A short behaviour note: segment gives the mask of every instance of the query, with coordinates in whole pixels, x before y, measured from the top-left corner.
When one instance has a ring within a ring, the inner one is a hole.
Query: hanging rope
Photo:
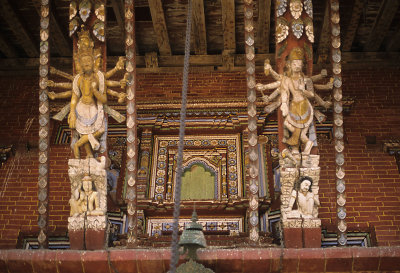
[[[176,269],[179,259],[178,236],[178,232],[180,209],[181,188],[182,174],[183,148],[184,149],[185,124],[186,114],[187,95],[189,67],[190,47],[191,26],[192,10],[192,5],[191,0],[189,0],[188,3],[187,19],[186,30],[185,49],[184,64],[183,75],[182,98],[180,116],[179,141],[178,145],[177,166],[175,192],[175,199],[173,215],[174,217],[172,239],[171,249],[172,253],[170,264],[170,272],[175,273]]]

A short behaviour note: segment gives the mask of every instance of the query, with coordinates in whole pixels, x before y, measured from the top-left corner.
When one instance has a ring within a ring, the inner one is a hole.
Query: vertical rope
[[[49,68],[49,40],[48,42],[49,34],[49,14],[50,12],[49,1],[41,1],[40,20],[40,36],[41,40],[40,45],[40,57],[39,76],[40,74],[39,85],[40,89],[39,94],[39,164],[38,191],[38,197],[39,201],[38,206],[39,217],[38,221],[39,231],[38,241],[40,249],[48,248],[48,195],[49,191],[48,186],[49,156],[49,127],[50,120],[49,109],[49,105],[47,93],[47,84]]]
[[[170,272],[175,273],[177,264],[179,260],[178,237],[178,232],[180,209],[181,188],[182,174],[183,148],[184,149],[185,124],[186,116],[187,95],[189,67],[190,49],[191,23],[192,13],[192,4],[191,0],[189,0],[188,3],[187,19],[186,30],[185,49],[184,64],[183,75],[182,98],[180,116],[179,141],[178,145],[177,166],[175,192],[175,199],[173,215],[174,219],[173,224],[173,228],[171,249],[172,253],[170,264]]]

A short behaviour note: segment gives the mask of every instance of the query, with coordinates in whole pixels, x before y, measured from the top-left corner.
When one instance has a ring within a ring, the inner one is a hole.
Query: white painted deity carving
[[[280,107],[284,120],[284,137],[282,141],[289,145],[292,154],[298,154],[301,147],[303,154],[310,154],[312,147],[316,145],[316,132],[313,117],[315,116],[320,123],[327,117],[313,107],[310,101],[315,99],[316,103],[326,108],[330,107],[332,103],[324,100],[315,93],[314,89],[327,90],[333,87],[332,82],[323,85],[313,83],[322,79],[327,75],[326,70],[322,70],[321,74],[309,77],[305,76],[302,71],[303,65],[304,53],[302,49],[297,47],[290,52],[286,67],[285,73],[279,74],[273,70],[269,62],[265,62],[264,69],[266,76],[270,73],[276,81],[269,84],[265,84],[257,83],[256,90],[263,91],[269,89],[276,89],[270,96],[263,94],[262,99],[270,105],[265,106],[265,111],[269,113]]]
[[[78,187],[73,193],[69,202],[71,207],[70,214],[72,216],[78,216],[83,214],[95,216],[98,215],[104,215],[104,212],[100,208],[99,192],[93,190],[93,182],[90,176],[86,175],[82,180],[82,187]]]
[[[299,181],[300,185],[298,190],[294,189],[291,194],[288,207],[283,209],[284,218],[316,218],[318,215],[318,207],[320,204],[318,196],[311,191],[312,179],[308,177],[304,177]],[[297,206],[297,210],[293,210],[293,206],[296,201]]]

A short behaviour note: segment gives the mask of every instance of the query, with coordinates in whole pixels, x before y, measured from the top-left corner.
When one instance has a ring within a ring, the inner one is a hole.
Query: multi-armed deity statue
[[[264,69],[266,75],[271,74],[276,81],[269,84],[258,83],[255,88],[262,92],[268,89],[276,89],[270,96],[263,94],[262,99],[269,104],[265,108],[266,113],[270,113],[279,107],[283,117],[283,136],[282,141],[285,145],[280,154],[281,191],[281,209],[284,227],[315,227],[320,225],[317,208],[319,204],[318,193],[319,169],[319,155],[312,154],[312,148],[317,146],[314,115],[317,121],[322,122],[325,118],[324,114],[314,108],[312,101],[325,108],[331,107],[331,102],[323,100],[319,95],[315,93],[315,89],[322,90],[332,89],[332,83],[322,84],[313,83],[321,80],[327,75],[326,70],[322,70],[320,74],[308,77],[302,73],[304,53],[302,48],[296,47],[289,53],[284,74],[279,74],[274,71],[268,61],[265,62]],[[292,209],[295,201],[297,205],[297,210]]]
[[[82,26],[77,45],[77,51],[74,59],[76,75],[71,75],[51,67],[51,73],[61,76],[72,81],[57,83],[48,80],[48,87],[68,89],[67,91],[58,93],[52,92],[47,93],[50,99],[63,98],[70,98],[70,103],[52,118],[62,121],[68,114],[68,123],[72,133],[71,149],[73,150],[74,159],[69,159],[69,175],[71,183],[71,198],[69,202],[71,207],[68,227],[71,238],[80,238],[83,232],[94,230],[98,237],[98,232],[105,234],[107,226],[107,190],[106,159],[104,155],[96,158],[96,154],[106,153],[107,121],[106,112],[119,122],[123,122],[126,118],[107,105],[107,94],[118,98],[119,103],[124,102],[126,96],[125,92],[117,92],[108,88],[113,87],[119,87],[124,88],[127,83],[125,78],[120,81],[109,80],[117,71],[124,68],[124,59],[120,58],[113,69],[103,74],[101,70],[102,57],[100,53],[100,48],[96,48],[89,31],[84,30]],[[86,159],[81,159],[81,147],[85,149]],[[85,237],[91,236],[88,232]]]

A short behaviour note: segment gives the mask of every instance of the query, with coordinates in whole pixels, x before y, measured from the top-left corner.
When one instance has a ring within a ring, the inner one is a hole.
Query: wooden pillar
[[[342,90],[341,63],[340,39],[339,12],[339,0],[329,0],[330,7],[331,35],[331,46],[332,70],[334,77],[333,86],[334,84],[333,95],[333,109],[334,129],[335,151],[336,178],[337,200],[337,211],[338,245],[343,246],[347,245],[347,237],[346,233],[347,229],[346,216],[346,210],[345,206],[346,200],[345,190],[344,153],[344,143],[343,139],[344,135],[343,121]]]
[[[253,0],[244,0],[245,40],[246,62],[247,95],[248,104],[248,143],[249,165],[249,176],[248,180],[249,190],[249,207],[248,211],[249,227],[249,235],[251,243],[257,243],[259,240],[259,215],[258,211],[259,203],[258,197],[259,185],[259,162],[258,154],[257,117],[256,101],[255,78],[255,54],[254,45],[255,41],[254,34],[253,12],[254,5]]]
[[[38,218],[39,232],[38,241],[40,249],[48,248],[48,195],[49,191],[48,187],[49,173],[49,147],[50,143],[49,138],[50,122],[49,109],[49,105],[47,93],[48,90],[47,85],[49,70],[49,19],[49,10],[50,8],[48,0],[41,1],[40,20],[40,57],[39,76],[40,74],[39,85],[40,89],[39,94],[39,167],[38,190],[38,204],[39,220]]]
[[[126,198],[128,218],[128,236],[127,247],[133,247],[137,245],[137,175],[137,160],[138,156],[137,145],[137,120],[136,97],[136,66],[135,33],[135,19],[134,0],[125,0],[125,35],[126,57],[126,70],[128,82],[126,89],[127,97],[127,175],[127,185]]]

